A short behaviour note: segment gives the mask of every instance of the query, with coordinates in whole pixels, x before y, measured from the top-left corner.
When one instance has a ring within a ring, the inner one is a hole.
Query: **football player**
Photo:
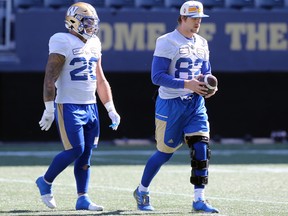
[[[205,83],[198,81],[199,77],[205,74],[211,74],[211,69],[209,61],[209,51],[206,39],[197,34],[200,28],[201,22],[203,17],[208,17],[203,11],[203,6],[201,2],[195,1],[187,1],[181,5],[177,28],[171,32],[159,37],[156,42],[156,46],[153,57],[151,77],[153,84],[160,86],[158,90],[158,96],[156,100],[155,115],[156,135],[157,150],[148,160],[145,167],[140,184],[133,193],[138,209],[144,211],[153,211],[154,209],[150,202],[149,187],[154,177],[163,165],[172,157],[174,152],[179,149],[182,143],[186,143],[190,149],[191,163],[191,172],[190,183],[194,185],[194,200],[191,207],[196,211],[201,211],[209,213],[218,213],[219,211],[208,203],[205,198],[204,193],[205,186],[208,182],[208,168],[210,156],[209,139],[209,124],[205,104],[204,97],[208,98],[215,94],[217,89],[207,94],[208,89],[204,87]]]
[[[88,195],[88,190],[90,178],[90,161],[93,148],[97,147],[99,136],[99,118],[96,100],[96,91],[101,101],[104,105],[112,122],[110,126],[113,130],[117,130],[117,128],[120,123],[120,117],[115,108],[109,83],[106,79],[101,64],[101,43],[99,39],[96,35],[99,29],[99,19],[94,7],[87,3],[79,2],[70,6],[67,11],[65,21],[65,25],[68,30],[68,33],[57,33],[52,36],[49,41],[49,55],[45,73],[43,92],[43,97],[45,105],[45,109],[42,117],[39,123],[42,130],[46,131],[50,128],[55,116],[56,122],[60,137],[64,147],[63,151],[56,155],[44,175],[37,178],[36,183],[39,189],[42,200],[48,208],[56,208],[56,203],[52,191],[52,184],[57,176],[69,165],[74,161],[74,174],[76,182],[78,197],[76,203],[76,210],[81,210],[102,211],[103,207],[91,201]]]

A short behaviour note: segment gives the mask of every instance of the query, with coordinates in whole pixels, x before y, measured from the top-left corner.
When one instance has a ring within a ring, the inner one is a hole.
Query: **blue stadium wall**
[[[264,137],[270,136],[272,130],[287,130],[287,118],[288,103],[286,97],[286,89],[288,77],[288,45],[287,11],[259,11],[255,10],[243,11],[232,11],[224,10],[209,11],[210,17],[202,20],[201,30],[200,34],[208,40],[210,47],[210,57],[213,71],[219,80],[219,91],[215,96],[206,101],[211,125],[211,137],[218,135],[226,137],[243,137],[248,134],[253,136]],[[150,78],[150,68],[156,37],[174,29],[177,24],[178,13],[174,11],[163,10],[146,12],[133,10],[120,11],[106,10],[98,10],[101,22],[99,35],[102,41],[103,55],[103,66],[113,91],[115,104],[122,118],[121,127],[115,132],[108,129],[110,121],[102,105],[99,105],[101,117],[101,139],[128,138],[151,138],[154,134],[154,103],[152,98],[157,87],[152,85]],[[43,8],[38,10],[24,10],[16,12],[14,32],[16,43],[15,57],[13,61],[6,62],[0,61],[0,97],[1,105],[0,110],[1,116],[0,141],[38,141],[59,140],[55,125],[49,132],[42,132],[39,128],[38,123],[43,112],[42,89],[45,65],[48,57],[48,41],[50,36],[57,32],[64,32],[64,10],[48,10]]]

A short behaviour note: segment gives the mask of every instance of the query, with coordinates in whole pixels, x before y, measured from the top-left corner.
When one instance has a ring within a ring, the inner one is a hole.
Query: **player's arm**
[[[173,88],[183,88],[184,86],[184,82],[182,79],[178,79],[172,76],[167,73],[168,72],[171,61],[171,59],[163,57],[153,56],[152,65],[152,70],[151,77],[153,84],[160,86],[163,86]]]
[[[97,63],[96,73],[97,81],[97,93],[101,101],[105,107],[112,122],[113,123],[109,126],[114,130],[118,130],[117,129],[120,123],[120,117],[118,113],[116,111],[113,100],[112,93],[110,85],[105,76],[103,71],[101,62],[101,58],[100,58]]]
[[[44,102],[53,101],[54,101],[55,97],[55,83],[59,76],[63,66],[65,62],[65,57],[62,55],[54,53],[51,53],[48,58],[48,60],[45,71],[44,85],[43,88],[43,96]]]
[[[207,88],[203,87],[204,83],[202,83],[195,79],[189,80],[185,80],[176,78],[172,76],[167,73],[168,72],[171,61],[172,60],[164,57],[153,56],[152,65],[152,70],[151,77],[153,84],[172,88],[185,88],[189,89],[198,94],[202,95],[206,95]]]
[[[41,119],[39,123],[39,124],[42,130],[48,131],[51,126],[54,119],[54,110],[55,88],[55,83],[59,76],[61,72],[63,66],[65,62],[65,57],[62,55],[54,53],[51,53],[48,58],[48,60],[45,71],[45,75],[43,89],[43,98],[45,106],[45,110],[44,111]]]
[[[183,79],[179,79],[169,74],[169,68],[171,63],[171,59],[175,56],[175,53],[177,50],[167,37],[159,37],[156,41],[155,50],[153,56],[151,68],[151,79],[153,84],[155,85],[178,89],[176,88],[184,88],[184,83]]]
[[[209,61],[203,61],[201,69],[201,72],[203,75],[208,74],[212,74],[211,69],[211,65]]]
[[[96,73],[97,81],[97,93],[101,101],[104,105],[109,102],[112,101],[113,101],[111,88],[110,85],[105,76],[101,65],[101,59],[99,59],[97,63]]]

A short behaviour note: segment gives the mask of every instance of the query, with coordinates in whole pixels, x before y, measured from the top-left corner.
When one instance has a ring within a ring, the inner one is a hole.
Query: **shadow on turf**
[[[84,215],[88,216],[91,215],[175,215],[173,214],[178,215],[182,213],[180,212],[156,212],[158,211],[150,212],[142,212],[140,211],[136,212],[134,211],[120,210],[105,212],[101,212],[81,211],[77,211],[78,214],[71,214],[70,212],[64,211],[67,213],[62,213],[58,211],[53,211],[49,210],[45,211],[39,211],[19,210],[14,210],[12,211],[0,211],[0,214],[10,214],[15,215],[13,214],[22,215],[30,215],[45,216],[49,216],[48,212],[51,212],[51,216],[54,215],[60,216],[63,215],[75,216]],[[39,213],[41,212],[46,212],[43,214]]]

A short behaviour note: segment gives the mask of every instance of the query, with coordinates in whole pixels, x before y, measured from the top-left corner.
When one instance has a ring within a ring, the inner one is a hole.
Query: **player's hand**
[[[205,98],[209,98],[214,95],[216,95],[214,94],[218,91],[218,87],[217,87],[214,89],[215,90],[210,93],[204,96]]]
[[[41,130],[43,130],[48,131],[50,128],[54,120],[54,112],[49,112],[45,109],[42,116],[41,121],[40,119],[39,124],[41,128]]]
[[[185,80],[184,83],[184,88],[185,88],[189,89],[198,94],[202,96],[208,95],[207,94],[207,90],[209,90],[205,87],[205,83],[204,82],[200,82],[196,79],[191,79],[193,80]]]
[[[120,117],[118,113],[117,114],[116,110],[113,110],[108,113],[110,120],[111,118],[112,124],[108,127],[110,127],[114,130],[118,130],[117,129],[120,123]]]

